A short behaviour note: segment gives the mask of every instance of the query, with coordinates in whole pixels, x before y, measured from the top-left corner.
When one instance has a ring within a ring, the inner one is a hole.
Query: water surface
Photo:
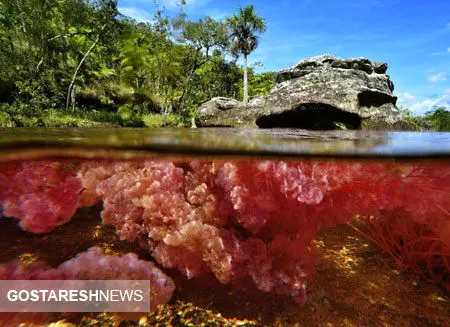
[[[175,154],[261,156],[294,157],[305,156],[328,157],[446,157],[450,156],[450,133],[414,132],[320,131],[312,131],[289,129],[243,129],[221,128],[180,129],[39,129],[0,129],[0,146],[3,150],[0,156],[4,160],[27,155],[34,156],[48,155],[68,156],[75,153],[77,149],[81,150],[78,155],[84,157],[99,156],[121,152],[126,153],[128,157],[139,156],[146,152],[160,155]],[[102,150],[97,156],[94,150]]]

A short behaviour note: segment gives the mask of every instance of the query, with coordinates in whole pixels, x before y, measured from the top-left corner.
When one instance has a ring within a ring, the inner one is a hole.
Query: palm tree
[[[232,48],[235,53],[242,53],[244,56],[244,97],[243,101],[245,105],[248,104],[248,88],[247,65],[247,56],[258,47],[258,38],[254,33],[264,33],[266,29],[265,20],[257,15],[252,4],[244,8],[240,8],[238,15],[234,14],[229,18],[227,20],[231,30],[231,36]]]

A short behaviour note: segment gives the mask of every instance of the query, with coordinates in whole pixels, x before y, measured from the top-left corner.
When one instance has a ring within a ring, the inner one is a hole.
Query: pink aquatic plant
[[[0,265],[0,280],[149,280],[151,285],[150,304],[151,311],[160,304],[164,304],[168,302],[172,296],[175,286],[171,278],[166,275],[151,262],[138,259],[136,254],[130,253],[119,256],[111,255],[105,255],[100,247],[93,247],[84,252],[79,254],[74,258],[63,263],[56,268],[50,267],[43,262],[38,262],[27,265],[15,262]],[[47,321],[47,315],[42,313],[0,313],[0,324],[5,323],[10,326],[24,321],[43,322]]]
[[[12,162],[0,163],[0,215],[15,217],[20,219],[20,225],[24,230],[37,233],[48,232],[57,226],[64,224],[71,219],[79,205],[79,195],[82,189],[81,181],[77,176],[77,166],[74,162],[62,161],[24,161],[22,162]]]
[[[450,208],[448,189],[450,182],[450,171],[445,163],[423,162],[401,163],[392,161],[370,162],[300,160],[296,161],[258,160],[161,160],[106,162],[87,161],[76,166],[76,178],[71,172],[60,186],[74,197],[60,198],[63,202],[68,200],[71,205],[88,206],[103,201],[102,219],[104,223],[114,225],[121,239],[138,242],[149,250],[158,263],[167,268],[176,268],[190,278],[213,274],[222,283],[244,288],[252,285],[263,291],[292,296],[300,303],[306,299],[306,282],[313,271],[316,258],[312,240],[319,229],[351,221],[356,214],[365,217],[385,217],[394,212],[404,212],[405,228],[413,223],[426,225],[432,235],[448,247],[450,216],[444,212]],[[28,230],[38,232],[50,230],[61,222],[52,218],[37,217],[32,204],[16,211],[9,211],[9,203],[16,203],[20,207],[21,188],[15,189],[15,180],[11,173],[4,183],[11,189],[3,197],[4,214],[41,223],[45,228],[29,224]],[[39,173],[31,176],[40,180],[34,184],[52,185],[42,176],[56,174],[49,162],[33,163]],[[39,201],[46,202],[46,193],[37,187],[26,189],[28,195],[37,192]],[[31,162],[11,172],[28,169]],[[52,206],[59,207],[56,200]]]
[[[108,168],[113,172],[103,179],[95,177],[96,196],[103,199],[103,221],[116,227],[121,238],[140,242],[150,250],[157,261],[165,267],[177,268],[190,278],[211,272],[223,283],[247,285],[247,280],[263,291],[293,296],[301,303],[305,298],[305,282],[312,272],[315,260],[312,238],[319,229],[350,221],[355,215],[378,216],[400,209],[405,211],[405,218],[417,223],[427,224],[437,237],[448,243],[443,232],[450,219],[439,207],[450,207],[448,193],[449,171],[444,164],[430,163],[401,164],[393,162],[370,163],[311,161],[188,161],[146,161],[139,166],[117,163]],[[93,177],[84,175],[83,183]]]
[[[119,256],[113,255],[105,255],[103,251],[100,247],[93,247],[84,252],[79,254],[75,257],[63,263],[56,268],[50,267],[43,262],[38,262],[27,265],[15,262],[0,265],[0,280],[150,280],[152,289],[151,300],[151,305],[153,309],[157,305],[167,303],[170,299],[174,290],[174,284],[171,278],[166,275],[150,261],[139,260],[138,256],[134,253],[130,253]]]
[[[171,278],[169,277],[150,261],[140,260],[136,254],[130,253],[118,256],[114,255],[105,255],[100,247],[92,247],[74,258],[61,264],[57,269],[65,279],[84,280],[149,280],[151,285],[151,291],[150,302],[152,311],[157,305],[167,303],[172,296],[175,286]]]

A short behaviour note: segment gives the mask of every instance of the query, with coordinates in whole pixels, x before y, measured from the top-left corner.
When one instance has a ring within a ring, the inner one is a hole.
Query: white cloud
[[[180,11],[181,0],[138,0],[140,1],[132,0],[126,1],[124,0],[119,7],[120,12],[125,15],[133,18],[140,22],[147,22],[153,20],[153,14],[150,15],[149,12],[154,10],[155,11],[158,9],[166,9],[171,12],[176,12],[176,13]],[[212,1],[213,0],[184,0],[183,11],[187,12],[195,9],[196,10]],[[139,8],[145,8],[150,11],[143,10]]]
[[[404,93],[397,94],[398,99],[397,102],[397,107],[400,108],[407,108],[411,110],[413,110],[412,107],[413,107],[418,103],[417,98],[416,96],[406,92]]]
[[[150,13],[144,10],[134,7],[119,7],[119,11],[124,15],[134,19],[138,22],[149,22],[151,21],[153,17]]]
[[[446,81],[447,79],[447,73],[443,72],[439,72],[439,73],[431,75],[430,75],[427,77],[428,81],[434,83],[442,81]]]
[[[402,95],[399,95],[399,102],[402,100],[406,100],[402,103],[399,103],[399,107],[400,105],[409,109],[416,115],[422,115],[426,112],[431,110],[435,107],[441,107],[441,106],[449,108],[450,106],[450,89],[444,89],[439,97],[435,98],[431,98],[416,102],[416,97],[407,93],[402,94],[407,96],[402,99]]]
[[[401,93],[397,95],[398,99],[398,105],[402,107],[409,107],[416,102],[417,97],[409,93],[405,92],[406,93]]]
[[[365,6],[366,7],[370,6],[382,8],[396,5],[400,2],[399,0],[385,1],[387,0],[380,1],[382,0],[374,0],[372,1],[364,1],[354,2],[350,4],[353,7],[361,7]]]
[[[428,99],[421,102],[418,102],[410,106],[409,109],[416,115],[422,115],[426,112],[431,110],[436,105],[436,101],[434,100]]]

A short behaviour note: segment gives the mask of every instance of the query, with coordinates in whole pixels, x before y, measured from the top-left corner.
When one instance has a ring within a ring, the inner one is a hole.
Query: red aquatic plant
[[[20,219],[20,225],[24,230],[41,233],[50,231],[57,226],[64,224],[72,218],[79,204],[79,195],[82,189],[81,180],[77,177],[78,167],[75,162],[63,161],[29,161],[0,163],[0,215],[15,217]]]
[[[172,296],[175,287],[171,278],[167,276],[151,262],[139,260],[136,254],[131,253],[118,256],[104,254],[102,249],[98,247],[93,247],[71,259],[63,263],[56,268],[49,267],[45,262],[37,262],[27,265],[22,263],[16,262],[5,264],[0,264],[0,280],[150,280],[151,285],[150,304],[152,310],[160,304],[164,304],[168,302]],[[16,326],[25,321],[40,322],[46,322],[48,318],[46,313],[0,313],[0,326]]]
[[[178,269],[189,278],[205,276],[212,273],[222,283],[229,283],[241,288],[252,286],[264,291],[293,296],[299,303],[306,299],[306,281],[312,274],[316,259],[312,241],[316,232],[322,228],[348,222],[356,215],[378,217],[368,221],[366,234],[375,239],[381,235],[384,241],[381,245],[388,249],[405,265],[414,265],[420,256],[417,252],[446,253],[450,242],[450,216],[443,211],[450,209],[450,171],[445,163],[422,162],[400,163],[391,161],[379,162],[324,161],[304,160],[293,161],[259,160],[148,160],[137,162],[84,162],[76,166],[76,177],[73,171],[56,184],[52,176],[68,165],[54,166],[50,161],[21,163],[15,168],[8,167],[0,182],[7,190],[2,192],[3,214],[37,223],[21,225],[34,232],[48,231],[62,222],[53,215],[42,215],[41,204],[49,202],[52,208],[72,208],[77,205],[90,206],[99,201],[103,202],[102,218],[104,223],[113,225],[121,239],[138,242],[150,251],[154,258],[164,267]],[[440,267],[433,253],[432,268],[436,277],[442,269],[448,270],[448,257],[442,256]],[[61,187],[69,196],[54,200],[46,195],[54,187]],[[397,250],[399,244],[415,245],[408,260],[402,257],[408,253]],[[29,176],[34,186],[25,188],[16,185],[22,176]],[[31,203],[21,202],[23,194],[35,194],[37,201]],[[65,222],[74,209],[63,211]],[[17,210],[11,212],[9,203],[16,203]],[[429,243],[415,242],[420,238]],[[403,240],[397,236],[400,229]],[[427,238],[436,238],[432,244]]]
[[[211,272],[223,283],[231,283],[237,285],[253,285],[264,291],[293,296],[301,303],[305,298],[305,282],[313,270],[315,259],[312,239],[319,229],[350,221],[355,214],[374,214],[407,206],[410,210],[422,209],[424,199],[416,197],[413,204],[417,208],[409,208],[407,193],[418,193],[409,178],[416,166],[389,162],[381,163],[331,162],[321,161],[241,161],[148,161],[137,164],[119,163],[105,165],[91,162],[82,175],[83,185],[94,185],[95,189],[85,188],[82,198],[87,194],[103,201],[102,219],[105,223],[114,225],[122,239],[137,241],[148,248],[158,262],[165,267],[178,268],[189,278],[201,276]]]
[[[167,303],[170,299],[174,290],[174,285],[172,279],[166,275],[152,262],[140,260],[136,254],[130,253],[118,256],[116,255],[105,255],[102,249],[98,247],[93,247],[79,254],[75,257],[63,263],[56,268],[49,267],[45,262],[36,262],[28,265],[19,262],[15,262],[4,264],[0,264],[0,280],[150,280],[152,289],[151,298],[151,307],[153,308],[159,304],[163,303]]]
[[[398,165],[396,170],[401,178],[393,183],[387,183],[392,190],[387,193],[396,206],[389,210],[382,210],[378,213],[369,213],[361,220],[364,227],[351,226],[391,256],[400,267],[410,270],[426,279],[442,284],[450,291],[450,213],[444,208],[450,208],[450,170],[446,163],[435,163],[431,162],[412,165]]]
[[[429,225],[416,222],[404,211],[384,212],[376,217],[365,217],[363,230],[351,224],[352,227],[365,237],[391,256],[399,266],[405,270],[410,270],[416,274],[423,277],[428,280],[441,284],[450,292],[450,247],[447,245],[450,238],[450,221],[446,222],[442,227],[440,235],[435,232]]]
[[[343,163],[338,168],[335,164],[324,162],[240,161],[188,161],[145,161],[138,166],[120,163],[108,167],[110,174],[90,163],[82,177],[83,185],[95,185],[95,192],[86,187],[85,192],[103,200],[102,218],[105,223],[114,225],[122,239],[138,241],[150,250],[157,261],[165,267],[179,269],[189,278],[202,276],[212,272],[220,282],[244,286],[253,285],[263,291],[294,296],[300,303],[306,299],[305,282],[312,273],[315,261],[314,248],[311,242],[315,234],[320,228],[348,221],[350,215],[333,213],[334,209],[340,208],[349,199],[347,192],[342,192],[337,189],[359,174],[363,174],[361,165],[353,163]]]

